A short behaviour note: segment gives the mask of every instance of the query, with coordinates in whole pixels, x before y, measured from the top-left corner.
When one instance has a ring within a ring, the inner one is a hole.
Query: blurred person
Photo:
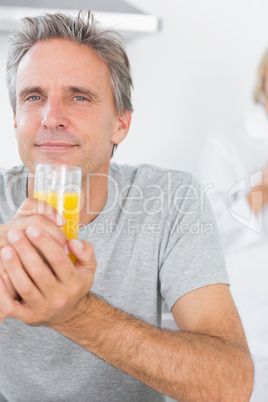
[[[206,185],[206,192],[210,199],[217,221],[231,284],[230,288],[240,314],[255,364],[255,385],[251,401],[257,402],[268,402],[268,322],[267,318],[268,310],[268,115],[268,49],[260,62],[254,93],[254,99],[255,103],[250,113],[230,127],[222,129],[215,135],[210,136],[206,143],[200,159],[198,168],[200,181]]]
[[[132,112],[131,93],[132,81],[129,62],[120,36],[111,30],[102,30],[96,26],[92,15],[89,11],[74,18],[60,13],[24,19],[20,28],[10,38],[7,68],[7,80],[14,117],[14,124],[22,165],[8,170],[2,169],[0,177],[0,240],[1,248],[0,271],[0,401],[137,401],[164,401],[164,394],[182,401],[249,401],[253,383],[253,367],[242,326],[231,295],[213,216],[196,180],[188,173],[169,171],[148,165],[133,167],[110,162],[114,149],[127,136]],[[79,240],[67,240],[60,228],[64,223],[54,210],[43,214],[39,212],[40,201],[33,198],[35,164],[46,161],[82,167],[82,203]],[[181,331],[161,329],[161,300],[163,296]],[[67,256],[70,250],[78,258],[75,266]],[[205,229],[195,230],[201,221]]]

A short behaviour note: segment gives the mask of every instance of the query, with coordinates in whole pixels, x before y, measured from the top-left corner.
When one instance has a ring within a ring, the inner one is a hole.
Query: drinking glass
[[[58,164],[39,164],[36,166],[34,190],[34,198],[44,201],[53,206],[66,220],[66,224],[61,228],[64,232],[68,240],[72,238],[77,239],[78,237],[81,188],[81,184],[82,172],[81,168],[74,166]],[[70,252],[69,257],[75,264],[76,258]]]

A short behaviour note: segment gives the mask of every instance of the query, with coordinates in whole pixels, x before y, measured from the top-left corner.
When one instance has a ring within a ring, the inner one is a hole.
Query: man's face
[[[16,114],[14,118],[20,156],[24,164],[34,173],[36,163],[60,163],[79,166],[83,169],[83,177],[86,173],[99,172],[107,173],[112,149],[114,143],[120,143],[126,136],[130,122],[130,112],[120,116],[115,111],[108,67],[92,49],[63,39],[54,39],[37,43],[28,51],[19,64],[16,89],[17,95],[17,101]]]

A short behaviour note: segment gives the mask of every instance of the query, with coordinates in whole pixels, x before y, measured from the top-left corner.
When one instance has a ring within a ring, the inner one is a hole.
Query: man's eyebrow
[[[93,100],[98,98],[97,94],[87,87],[75,86],[69,86],[71,87],[66,87],[65,90],[70,91],[72,93],[81,93],[86,95],[91,99]]]
[[[68,86],[62,90],[67,92],[74,93],[82,93],[88,96],[89,98],[93,100],[98,98],[97,94],[87,87],[79,86]],[[46,92],[39,86],[35,86],[33,87],[27,87],[23,88],[19,91],[18,98],[21,99],[26,95],[30,93],[42,93]]]
[[[42,93],[43,91],[41,87],[37,86],[35,87],[27,87],[23,88],[20,90],[18,95],[19,99],[21,99],[26,95],[33,92]]]

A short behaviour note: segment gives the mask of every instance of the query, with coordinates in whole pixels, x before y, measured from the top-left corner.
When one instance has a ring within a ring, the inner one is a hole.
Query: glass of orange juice
[[[65,218],[66,223],[62,228],[68,240],[72,238],[77,239],[78,237],[81,190],[81,185],[82,171],[80,167],[58,164],[37,164],[35,174],[34,197],[46,202],[56,208],[59,213]],[[76,260],[75,257],[70,252],[69,257],[75,264]]]

